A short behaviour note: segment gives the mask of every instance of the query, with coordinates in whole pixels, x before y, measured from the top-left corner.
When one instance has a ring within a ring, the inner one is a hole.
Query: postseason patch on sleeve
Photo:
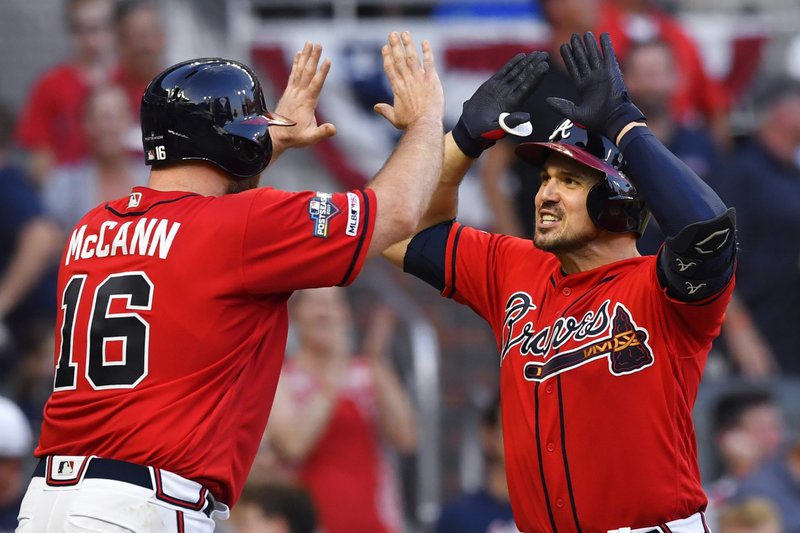
[[[333,203],[332,194],[317,192],[316,195],[309,200],[308,209],[310,218],[313,222],[313,234],[315,237],[328,238],[328,233],[329,221],[335,216],[340,213],[340,209]]]

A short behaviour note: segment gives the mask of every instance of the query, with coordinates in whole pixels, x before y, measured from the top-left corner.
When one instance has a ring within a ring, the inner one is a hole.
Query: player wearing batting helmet
[[[317,125],[313,112],[330,63],[319,63],[321,46],[308,44],[295,57],[288,85],[273,114],[267,110],[258,79],[245,64],[217,58],[192,60],[171,67],[152,80],[142,99],[142,131],[146,162],[153,166],[148,187],[136,187],[128,197],[106,202],[87,213],[70,235],[60,263],[54,390],[47,403],[36,456],[40,458],[19,513],[19,531],[33,533],[62,531],[213,532],[215,517],[223,517],[238,498],[263,434],[282,363],[287,333],[287,300],[295,289],[348,284],[357,276],[365,259],[413,232],[441,172],[443,96],[430,47],[423,42],[421,59],[409,34],[391,34],[383,52],[385,69],[394,93],[394,106],[383,104],[377,109],[405,132],[396,150],[367,189],[343,193],[289,192],[256,186],[260,172],[285,149],[312,144],[335,133],[332,124]]]
[[[519,64],[538,54],[515,58],[466,101],[458,126],[446,137],[445,170],[421,228],[427,228],[383,253],[396,264],[440,290],[443,295],[470,306],[492,326],[500,355],[502,411],[508,485],[517,527],[524,532],[705,532],[706,497],[701,487],[691,412],[712,339],[717,337],[733,287],[736,250],[733,213],[696,175],[663,147],[646,126],[645,118],[629,99],[608,35],[601,36],[602,52],[593,34],[575,35],[560,51],[582,101],[578,103],[550,97],[547,103],[567,119],[556,128],[548,142],[521,144],[516,151],[521,159],[541,165],[533,241],[477,231],[456,222],[457,189],[464,172],[501,129],[510,132],[508,121],[521,102],[518,96],[543,78],[546,68],[535,68],[529,77]],[[668,237],[658,256],[640,257],[635,245],[651,211]]]

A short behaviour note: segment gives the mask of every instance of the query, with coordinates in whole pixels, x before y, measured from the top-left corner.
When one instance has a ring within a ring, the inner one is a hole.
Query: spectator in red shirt
[[[374,313],[364,345],[364,357],[354,357],[349,341],[351,318],[344,289],[333,287],[307,290],[297,294],[290,308],[292,323],[297,331],[299,345],[294,356],[285,363],[280,379],[267,431],[267,435],[279,457],[296,468],[298,480],[309,490],[326,533],[348,533],[357,532],[386,533],[403,531],[396,474],[382,443],[382,435],[400,452],[410,453],[416,446],[415,418],[410,400],[385,355],[392,335],[393,316],[385,310]]]
[[[70,163],[80,159],[88,153],[82,130],[82,105],[91,88],[107,81],[113,58],[113,34],[111,28],[112,0],[67,0],[66,5],[66,18],[74,49],[72,57],[44,72],[32,86],[29,98],[17,122],[16,137],[20,145],[31,152],[31,175],[40,182],[54,164]]]
[[[673,55],[679,75],[679,83],[671,102],[673,112],[678,119],[685,122],[700,118],[708,122],[716,141],[724,146],[729,143],[727,116],[729,98],[723,86],[706,73],[697,46],[676,20],[650,0],[605,0],[601,5],[597,33],[609,32],[619,60],[623,61],[633,43],[658,39],[667,43]]]

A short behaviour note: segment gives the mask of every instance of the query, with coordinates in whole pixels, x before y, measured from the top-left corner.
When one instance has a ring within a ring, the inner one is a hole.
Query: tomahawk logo
[[[521,356],[534,358],[524,365],[524,377],[531,381],[542,381],[550,377],[599,359],[608,359],[610,373],[619,376],[639,371],[652,365],[654,361],[653,353],[648,344],[649,332],[635,323],[629,310],[621,303],[612,304],[610,299],[603,301],[597,309],[588,310],[581,316],[561,316],[553,323],[537,331],[531,316],[537,307],[528,293],[520,291],[511,295],[507,301],[503,331],[501,350],[503,360],[515,346]],[[584,343],[563,353],[558,351],[567,344]]]
[[[596,360],[608,359],[609,370],[612,375],[621,376],[640,371],[652,365],[654,361],[653,353],[647,342],[649,337],[647,330],[637,326],[625,306],[618,303],[615,308],[610,330],[607,336],[574,350],[556,355],[545,362],[529,362],[524,365],[524,377],[530,381],[540,381]]]

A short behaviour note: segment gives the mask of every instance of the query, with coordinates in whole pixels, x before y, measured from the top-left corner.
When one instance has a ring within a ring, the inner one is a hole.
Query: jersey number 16
[[[126,388],[135,388],[148,373],[149,323],[134,311],[146,311],[152,308],[153,284],[144,272],[127,272],[108,276],[95,290],[87,327],[85,376],[89,384],[96,390]],[[54,386],[55,391],[75,389],[77,366],[73,352],[76,319],[87,275],[74,275],[67,284],[62,295],[63,322],[60,333],[60,346],[58,362],[56,368]],[[107,361],[106,350],[109,341],[118,341],[122,343],[122,357],[120,361]],[[111,307],[113,299],[127,300],[126,312],[111,313]]]

